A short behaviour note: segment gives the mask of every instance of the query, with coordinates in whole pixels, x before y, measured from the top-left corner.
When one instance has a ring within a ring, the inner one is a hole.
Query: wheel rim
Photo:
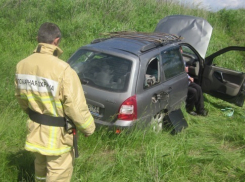
[[[157,113],[152,119],[153,131],[156,131],[157,132],[162,130],[163,121],[164,115],[163,113]]]

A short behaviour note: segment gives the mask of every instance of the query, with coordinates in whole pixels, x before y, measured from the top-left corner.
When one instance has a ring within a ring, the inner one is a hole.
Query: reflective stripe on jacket
[[[61,117],[68,116],[74,123],[81,132],[88,136],[94,132],[95,128],[94,120],[88,109],[81,84],[76,72],[65,62],[59,59],[58,57],[62,52],[59,47],[49,44],[39,43],[37,48],[32,55],[19,62],[16,67],[16,78],[15,80],[16,90],[15,94],[20,105],[25,112],[28,112],[28,108],[29,108],[37,112],[55,117]],[[65,132],[63,127],[58,127],[41,125],[28,119],[28,131],[25,148],[27,150],[40,153],[44,155],[58,155],[70,151],[73,144],[72,139],[73,136]]]

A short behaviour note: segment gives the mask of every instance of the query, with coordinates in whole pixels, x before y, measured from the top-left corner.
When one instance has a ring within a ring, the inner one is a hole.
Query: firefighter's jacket
[[[24,111],[28,113],[28,108],[39,113],[55,117],[61,117],[68,116],[74,123],[78,129],[86,135],[90,135],[94,132],[95,128],[94,120],[88,109],[81,84],[77,74],[67,63],[57,57],[63,52],[59,47],[49,44],[39,43],[33,54],[18,63],[16,67],[16,77],[15,82],[16,90],[15,94],[20,105]],[[73,135],[66,133],[64,127],[50,126],[44,125],[34,122],[29,119],[27,122],[28,128],[28,132],[25,147],[26,150],[40,153],[44,155],[59,155],[67,152],[72,149],[73,141]]]

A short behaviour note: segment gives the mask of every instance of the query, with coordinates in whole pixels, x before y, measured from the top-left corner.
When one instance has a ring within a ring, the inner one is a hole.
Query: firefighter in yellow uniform
[[[15,94],[22,109],[28,114],[30,119],[27,121],[28,131],[25,145],[25,149],[35,154],[35,177],[36,181],[59,182],[66,182],[70,181],[72,175],[74,158],[73,135],[66,131],[65,126],[66,126],[65,117],[70,118],[78,129],[86,136],[90,135],[94,132],[95,128],[94,120],[88,109],[80,81],[75,71],[65,62],[57,58],[62,54],[62,50],[58,47],[61,37],[61,33],[59,28],[56,24],[50,23],[43,23],[38,32],[38,45],[33,54],[19,62],[16,67],[16,78],[15,80],[16,90]]]

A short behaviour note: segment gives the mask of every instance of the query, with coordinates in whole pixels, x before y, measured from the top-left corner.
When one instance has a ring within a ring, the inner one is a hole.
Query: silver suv
[[[169,115],[175,111],[180,109],[181,103],[185,102],[187,96],[188,80],[183,61],[190,67],[190,75],[195,78],[195,82],[202,86],[203,91],[210,94],[236,104],[242,106],[244,99],[244,81],[245,77],[243,73],[218,67],[212,64],[214,57],[231,50],[245,50],[245,47],[232,47],[222,50],[215,54],[210,56],[205,60],[205,56],[212,30],[211,26],[205,19],[189,16],[178,15],[167,17],[160,21],[156,28],[154,33],[124,32],[115,32],[111,33],[105,38],[94,40],[91,44],[83,46],[76,51],[70,58],[68,62],[71,66],[78,74],[82,84],[89,109],[94,117],[97,126],[106,126],[111,127],[119,131],[123,128],[128,128],[136,125],[140,127],[143,127],[150,123],[156,123],[157,127],[161,128],[164,116]],[[183,54],[178,50],[182,45]]]

